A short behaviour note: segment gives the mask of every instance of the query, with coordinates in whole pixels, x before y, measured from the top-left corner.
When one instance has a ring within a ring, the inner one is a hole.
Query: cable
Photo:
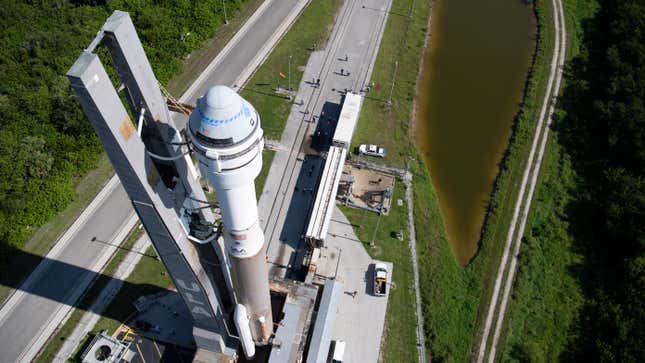
[[[206,206],[193,208],[186,208],[187,211],[195,211],[205,209],[216,207],[220,207],[219,206],[209,205]]]
[[[161,140],[165,143],[171,145],[179,145],[177,146],[191,145],[192,143],[191,141],[179,142],[169,142]]]
[[[214,240],[217,236],[217,234],[213,233],[211,236],[204,240],[201,240],[188,234],[188,239],[194,242],[202,244],[208,243]]]
[[[191,153],[190,152],[190,151],[175,156],[169,157],[162,156],[151,152],[148,150],[146,150],[146,152],[150,157],[161,160],[166,161],[172,161],[177,160]]]
[[[217,207],[219,207],[219,203],[217,202],[211,202],[198,199],[191,196],[187,194],[186,196],[187,198],[200,203],[204,204],[213,205]]]

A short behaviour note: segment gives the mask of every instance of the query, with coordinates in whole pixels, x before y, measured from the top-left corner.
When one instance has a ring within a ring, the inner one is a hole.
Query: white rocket
[[[273,323],[268,282],[268,269],[263,251],[264,239],[263,232],[259,224],[254,181],[262,167],[263,131],[260,126],[260,118],[253,106],[231,89],[225,86],[216,86],[209,89],[204,96],[198,99],[196,109],[190,116],[188,128],[193,145],[198,157],[198,162],[201,173],[215,189],[220,204],[224,229],[224,241],[231,265],[233,284],[237,301],[234,315],[234,319],[246,356],[253,357],[256,345],[266,344],[272,332]]]

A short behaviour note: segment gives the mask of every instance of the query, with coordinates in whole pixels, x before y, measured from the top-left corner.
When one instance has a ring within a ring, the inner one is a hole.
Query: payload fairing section
[[[172,119],[129,15],[116,10],[108,19],[96,38],[77,60],[67,74],[84,110],[104,147],[147,233],[192,316],[194,341],[199,349],[229,356],[234,355],[240,341],[247,357],[253,356],[255,345],[267,344],[273,331],[267,267],[264,255],[264,237],[258,222],[254,180],[261,168],[263,142],[259,116],[251,105],[228,87],[213,87],[201,98],[189,122],[188,132],[191,140],[184,139]],[[189,153],[191,143],[198,156],[200,170],[217,192],[222,214],[225,247],[218,243],[214,216],[205,197]],[[101,41],[106,45],[117,71],[131,113],[139,122],[133,123],[99,58],[93,51]]]

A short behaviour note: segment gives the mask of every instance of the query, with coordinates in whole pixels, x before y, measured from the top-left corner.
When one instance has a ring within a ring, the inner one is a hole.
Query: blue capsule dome
[[[201,139],[217,145],[225,146],[237,144],[251,135],[257,126],[259,117],[252,105],[245,100],[238,94],[230,88],[225,86],[214,86],[209,89],[204,96],[198,99],[196,109],[191,115],[189,121],[189,126],[194,134],[199,135]]]

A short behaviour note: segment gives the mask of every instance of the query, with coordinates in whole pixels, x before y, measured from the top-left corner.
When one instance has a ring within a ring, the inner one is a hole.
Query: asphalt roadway
[[[4,304],[0,310],[0,360],[4,362],[28,362],[32,360],[46,341],[68,314],[70,310],[104,266],[137,220],[127,196],[117,178],[113,178],[70,229],[56,244],[35,270]],[[297,16],[308,1],[302,0],[267,0],[240,30],[227,46],[184,95],[181,101],[192,101],[210,85],[221,84],[232,86],[243,83],[263,60]]]

